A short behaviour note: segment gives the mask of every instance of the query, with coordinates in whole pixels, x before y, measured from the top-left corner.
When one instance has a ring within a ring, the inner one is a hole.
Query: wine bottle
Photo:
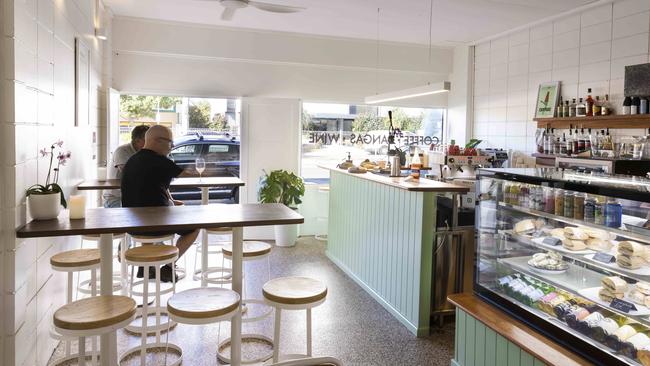
[[[586,116],[593,116],[593,111],[594,101],[591,95],[591,88],[588,88],[588,93],[585,102],[586,112]]]

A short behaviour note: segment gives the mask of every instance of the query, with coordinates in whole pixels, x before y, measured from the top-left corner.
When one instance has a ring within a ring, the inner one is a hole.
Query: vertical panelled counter
[[[436,196],[442,194],[462,194],[469,190],[465,187],[424,179],[406,182],[404,177],[392,177],[368,172],[359,174],[351,173],[341,169],[323,166],[330,171],[330,188],[327,256],[331,260],[413,333],[419,336],[429,335],[432,291],[434,238],[436,231]]]

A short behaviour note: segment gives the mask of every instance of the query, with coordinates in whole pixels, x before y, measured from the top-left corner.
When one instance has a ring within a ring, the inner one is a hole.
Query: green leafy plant
[[[57,164],[56,168],[52,169],[55,155],[55,150],[57,147],[61,149],[63,145],[63,141],[59,140],[51,145],[49,151],[45,148],[40,150],[41,157],[49,156],[50,158],[48,173],[45,184],[36,184],[28,188],[26,192],[26,196],[35,195],[42,195],[60,193],[61,205],[67,209],[67,205],[62,188],[58,184],[59,174],[61,166],[64,166],[71,157],[71,151],[64,152],[63,149],[56,154]]]
[[[264,172],[265,174],[260,178],[258,192],[258,201],[262,203],[281,203],[294,208],[303,201],[301,199],[305,192],[304,182],[301,178],[293,173],[283,170],[275,170],[268,173]]]

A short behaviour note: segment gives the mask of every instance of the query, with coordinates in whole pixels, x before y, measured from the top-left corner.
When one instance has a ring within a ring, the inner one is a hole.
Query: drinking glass
[[[200,176],[200,181],[202,178],[202,174],[204,171],[206,167],[206,164],[205,159],[201,158],[197,158],[195,161],[195,167]]]

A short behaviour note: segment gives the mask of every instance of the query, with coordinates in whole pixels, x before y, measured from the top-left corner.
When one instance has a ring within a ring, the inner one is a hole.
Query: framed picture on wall
[[[536,103],[535,118],[554,118],[560,94],[560,81],[557,82],[551,82],[543,83],[539,85],[538,93]]]
[[[90,110],[89,106],[90,98],[90,50],[86,44],[78,37],[75,40],[75,126],[84,126],[89,124],[89,114]]]

